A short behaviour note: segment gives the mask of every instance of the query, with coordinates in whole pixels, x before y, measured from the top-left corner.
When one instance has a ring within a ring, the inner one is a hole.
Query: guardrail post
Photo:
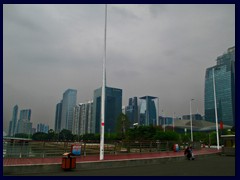
[[[84,156],[86,156],[86,142],[84,142]]]
[[[150,141],[150,152],[152,152],[152,141]]]
[[[45,158],[45,141],[43,141],[43,158]]]
[[[127,141],[127,152],[130,153],[130,141]]]
[[[22,158],[22,145],[20,140],[20,158]]]
[[[140,154],[142,151],[142,144],[141,140],[139,144],[140,146]]]
[[[114,154],[117,154],[117,142],[115,142],[114,145]]]

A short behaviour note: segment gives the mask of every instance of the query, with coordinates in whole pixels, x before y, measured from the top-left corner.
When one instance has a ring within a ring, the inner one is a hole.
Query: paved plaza
[[[106,168],[108,169],[85,170],[81,170],[65,171],[54,173],[46,173],[34,174],[37,176],[235,176],[235,157],[225,156],[209,156],[211,157],[201,159],[197,159],[193,161],[186,160],[176,161],[171,161],[160,164],[149,165],[130,167]]]
[[[76,158],[77,164],[76,168],[69,171],[64,171],[61,167],[62,159],[61,157],[53,158],[4,158],[3,165],[4,175],[17,176],[21,175],[26,176],[235,176],[235,156],[225,156],[221,155],[220,150],[203,148],[200,150],[194,150],[194,152],[196,159],[192,161],[185,158],[182,151],[178,152],[169,151],[169,152],[144,153],[130,154],[105,155],[105,161],[100,161],[98,155],[92,156],[81,156]]]

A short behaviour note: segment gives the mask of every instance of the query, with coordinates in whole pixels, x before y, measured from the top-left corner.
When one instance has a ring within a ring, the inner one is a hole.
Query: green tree
[[[165,140],[178,141],[179,139],[179,134],[175,132],[171,131],[165,131],[167,132],[160,131],[156,132],[156,133],[154,137],[155,140]]]
[[[43,132],[36,132],[38,133],[34,133],[32,137],[33,140],[39,140],[44,141],[48,139],[48,134]]]
[[[53,129],[51,129],[48,131],[48,135],[47,139],[50,140],[56,140],[55,137],[56,139],[55,133]]]
[[[59,139],[61,140],[65,140],[63,141],[67,140],[70,141],[68,140],[73,140],[73,135],[70,130],[64,129],[59,133]]]
[[[95,134],[91,133],[87,133],[89,134],[85,134],[82,136],[82,140],[85,140],[83,141],[88,140],[95,140]]]
[[[24,133],[19,133],[14,135],[16,136],[14,137],[23,138],[31,138],[31,135]]]
[[[195,141],[201,142],[206,144],[207,142],[208,144],[208,133],[204,132],[194,132],[193,135],[194,142]]]
[[[160,130],[156,127],[152,126],[137,126],[132,129],[130,129],[127,131],[127,135],[126,138],[129,140],[150,140],[154,139],[154,137],[157,131],[158,131]]]
[[[116,126],[116,131],[117,135],[123,139],[125,137],[126,133],[130,126],[130,122],[128,118],[125,114],[122,113],[118,116]]]

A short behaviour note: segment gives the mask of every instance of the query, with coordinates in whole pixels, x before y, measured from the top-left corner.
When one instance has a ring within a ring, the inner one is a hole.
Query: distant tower
[[[76,135],[80,135],[80,116],[81,104],[79,104],[75,106],[73,112],[73,121],[72,130],[72,134]]]
[[[105,132],[115,132],[115,128],[118,116],[122,113],[122,89],[114,88],[110,87],[106,87],[106,98],[105,102],[106,106],[105,117]],[[93,120],[95,123],[95,133],[99,133],[100,131],[100,126],[101,120],[100,122],[101,102],[101,92],[102,88],[99,88],[94,91],[93,110]]]
[[[55,120],[55,132],[59,133],[61,130],[61,122],[62,108],[62,101],[56,105]]]
[[[138,123],[138,102],[137,97],[132,97],[134,98],[129,98],[129,102],[127,107],[126,108],[126,115],[128,116],[130,123],[130,125],[132,128],[134,123]]]
[[[216,98],[218,117],[218,122],[222,121],[223,123],[224,124],[232,126],[235,125],[235,47],[233,47],[228,49],[227,53],[224,54],[218,57],[216,61],[217,61],[217,65],[214,66],[206,69],[205,80],[205,99],[204,103],[205,107],[205,119],[208,121],[215,122],[215,110],[214,103],[213,80],[213,70],[214,68]]]
[[[32,123],[30,122],[31,118],[31,109],[23,109],[25,110],[21,110],[20,113],[20,119],[18,120],[17,127],[17,133],[21,133],[30,134],[32,133]]]
[[[89,102],[81,103],[78,105],[74,106],[74,113],[73,130],[73,134],[80,135],[86,134],[89,133],[93,133],[96,131],[93,131],[92,111],[93,107],[93,101],[87,101]]]
[[[154,99],[157,99],[157,97],[149,96],[139,97],[140,101],[141,99],[140,108],[140,125],[145,125],[147,126],[152,125],[157,125],[157,109],[155,104]]]
[[[93,101],[88,101],[88,102],[81,104],[80,122],[80,134],[92,133],[96,131],[93,131],[93,127],[92,114],[93,105]]]
[[[14,136],[16,132],[17,122],[18,109],[18,105],[15,105],[13,109],[12,118],[12,119],[9,124],[9,127],[8,136]]]
[[[72,131],[73,113],[74,108],[76,104],[77,94],[77,90],[71,89],[69,89],[65,91],[63,95],[62,106],[61,123],[61,130],[63,129],[67,129],[71,131]]]

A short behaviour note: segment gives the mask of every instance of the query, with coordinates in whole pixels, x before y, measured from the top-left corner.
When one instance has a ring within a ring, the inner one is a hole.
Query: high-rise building
[[[14,136],[16,132],[17,122],[18,109],[18,105],[15,105],[13,109],[12,119],[9,124],[9,128],[8,135],[10,136]]]
[[[134,123],[138,123],[138,101],[137,97],[132,97],[134,98],[129,98],[129,102],[127,107],[126,108],[126,114],[130,122],[130,127],[134,127],[133,126]]]
[[[32,133],[32,123],[30,122],[31,118],[31,109],[24,109],[26,110],[21,110],[20,113],[20,119],[18,120],[17,127],[17,133],[21,133],[30,134]]]
[[[64,129],[66,129],[72,131],[73,114],[73,110],[76,104],[77,94],[77,90],[71,89],[69,89],[65,91],[63,95],[62,106],[61,123],[61,130]]]
[[[92,115],[93,101],[88,101],[90,102],[83,103],[81,104],[80,123],[80,134],[94,133],[92,132],[94,132],[92,128],[93,126]]]
[[[217,64],[214,66],[206,69],[205,80],[205,99],[204,103],[205,107],[205,119],[211,122],[215,122],[215,115],[214,94],[213,81],[215,80],[216,103],[217,103],[218,122],[222,121],[224,124],[232,126],[235,125],[235,47],[233,47],[228,49],[227,53],[225,53],[217,58]],[[213,78],[213,72],[214,73],[214,80]]]
[[[80,135],[80,113],[81,105],[79,104],[75,106],[73,112],[73,121],[72,130],[72,134],[76,135]]]
[[[30,121],[31,117],[31,109],[24,109],[26,110],[21,110],[20,113],[20,119],[23,120],[24,119]]]
[[[56,105],[55,120],[55,132],[59,133],[61,130],[61,122],[62,108],[62,101]]]
[[[87,101],[87,109],[86,107],[87,111],[87,118],[86,116],[87,120],[86,133],[93,133],[96,131],[92,128],[94,127],[93,124],[94,124],[93,119],[93,101],[89,101],[88,103]]]
[[[92,115],[93,109],[93,101],[89,101],[85,103],[80,103],[80,104],[75,106],[74,109],[74,113],[73,130],[73,134],[80,135],[92,133],[96,132],[95,131],[93,128],[93,121],[92,117],[94,116]]]
[[[157,97],[149,96],[139,97],[140,101],[140,125],[144,125],[148,126],[151,125],[157,125],[157,114],[156,107],[154,99],[157,99]]]
[[[115,128],[118,116],[122,113],[122,90],[117,88],[107,87],[106,86],[106,90],[105,109],[105,132],[115,132],[116,129]],[[101,88],[94,90],[93,107],[93,125],[96,126],[92,128],[95,129],[95,133],[99,133],[100,131],[100,123],[101,101],[101,94],[102,88]]]
[[[38,125],[37,123],[37,128],[36,132],[39,132],[48,133],[49,129],[49,125],[43,124],[44,123],[39,123]]]

